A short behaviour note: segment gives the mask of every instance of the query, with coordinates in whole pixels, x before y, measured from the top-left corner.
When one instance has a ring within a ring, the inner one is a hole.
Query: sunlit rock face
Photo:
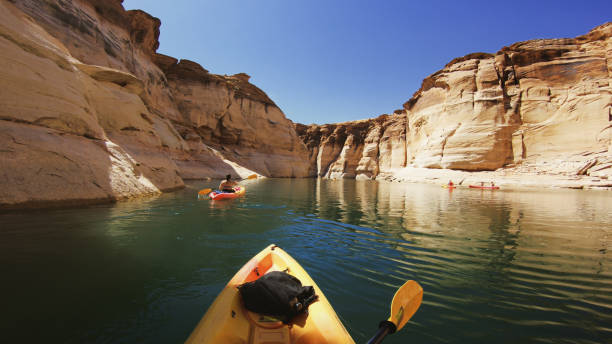
[[[373,179],[382,173],[391,173],[395,170],[405,166],[406,152],[405,142],[406,116],[399,111],[396,115],[383,115],[373,119],[332,124],[320,125],[313,124],[309,125],[296,124],[296,130],[310,152],[310,164],[309,175],[330,178],[346,178]]]
[[[498,83],[493,56],[486,54],[475,54],[451,62],[442,70],[425,79],[421,88],[410,101],[405,104],[408,115],[408,131],[407,138],[409,163],[418,167],[461,169],[474,170],[495,169],[504,165],[509,159],[512,152],[509,144],[514,128],[517,124],[515,118],[504,110],[502,90]]]
[[[405,167],[482,171],[512,168],[511,173],[547,173],[567,175],[590,175],[605,178],[612,175],[610,150],[612,131],[612,22],[594,29],[586,35],[571,39],[552,39],[527,41],[505,47],[496,54],[474,53],[451,61],[442,69],[423,80],[421,88],[404,105],[403,115],[369,120],[325,125],[295,126],[310,152],[310,174],[333,178],[370,178],[390,175]]]
[[[22,204],[75,203],[104,200],[110,201],[145,194],[153,194],[183,186],[183,181],[177,174],[176,164],[163,152],[163,134],[153,129],[166,123],[150,113],[140,96],[144,90],[143,82],[132,74],[116,69],[85,64],[72,56],[66,46],[10,3],[2,2],[0,6],[0,66],[0,82],[3,90],[0,94],[0,141],[4,147],[0,156],[1,173],[0,204],[10,206]]]
[[[199,65],[156,54],[160,21],[141,11],[124,11],[121,1],[67,0],[22,0],[0,2],[0,132],[0,142],[4,148],[0,152],[0,206],[37,205],[109,201],[181,188],[184,178],[219,177],[229,173],[243,177],[255,173],[270,176],[303,176],[307,174],[306,150],[282,112],[261,90],[249,83],[247,74],[224,77],[207,73],[190,74],[190,67],[204,71]]]
[[[157,53],[155,59],[165,74],[182,118],[174,125],[184,138],[190,138],[190,144],[196,144],[193,151],[198,152],[203,143],[216,149],[228,159],[237,162],[241,165],[266,176],[279,177],[303,177],[307,175],[308,165],[306,159],[307,153],[304,145],[295,132],[293,124],[263,91],[249,83],[249,76],[244,73],[228,76],[211,74],[197,63],[186,60],[178,60]]]
[[[521,42],[504,48],[495,55],[473,54],[452,61],[443,69],[425,79],[420,90],[404,105],[408,116],[407,130],[408,164],[419,167],[471,170],[492,170],[515,164],[537,164],[545,170],[572,173],[583,159],[579,156],[595,155],[608,150],[610,132],[609,117],[611,103],[612,37],[612,24],[608,23],[594,29],[586,35],[571,39],[552,39]],[[569,159],[577,164],[562,164]]]

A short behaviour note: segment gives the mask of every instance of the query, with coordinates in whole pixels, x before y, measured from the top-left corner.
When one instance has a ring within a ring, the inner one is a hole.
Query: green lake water
[[[298,179],[268,179],[247,181],[247,196],[236,200],[214,202],[196,199],[197,190],[217,184],[213,182],[192,182],[183,190],[153,198],[80,208],[0,212],[0,291],[1,295],[0,336],[2,342],[103,343],[183,343],[223,286],[248,259],[273,242],[297,259],[318,284],[357,343],[366,341],[376,330],[378,322],[386,318],[393,293],[405,280],[414,279],[425,289],[422,306],[402,331],[387,338],[387,343],[612,343],[612,193],[604,191],[571,190],[485,191],[469,189],[448,190],[434,185],[381,183],[370,181]]]

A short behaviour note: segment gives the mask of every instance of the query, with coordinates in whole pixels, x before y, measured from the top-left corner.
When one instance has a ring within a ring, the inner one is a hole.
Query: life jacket
[[[294,317],[307,311],[308,306],[318,298],[312,286],[302,286],[300,280],[293,276],[287,273],[278,271],[273,271],[266,274],[254,281],[243,284],[238,287],[246,309],[252,312],[275,317],[285,323],[289,323]]]

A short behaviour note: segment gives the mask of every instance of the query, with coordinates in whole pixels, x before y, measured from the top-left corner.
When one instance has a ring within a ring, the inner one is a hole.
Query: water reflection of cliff
[[[388,245],[399,251],[412,252],[415,245],[432,250],[432,255],[444,256],[459,264],[468,263],[473,269],[486,270],[488,274],[502,272],[513,264],[536,265],[540,268],[562,271],[572,269],[576,271],[597,265],[611,247],[609,236],[612,232],[612,218],[610,214],[609,195],[601,192],[584,192],[569,190],[507,191],[458,189],[453,191],[430,185],[386,183],[367,181],[318,179],[313,181],[315,190],[315,211],[321,218],[359,226],[367,227],[402,240]],[[577,253],[580,259],[568,261],[561,258],[570,250]]]
[[[458,189],[453,191],[429,185],[386,183],[367,181],[317,179],[313,181],[315,192],[314,209],[322,218],[357,225],[369,226],[386,233],[400,235],[406,239],[417,233],[434,235],[443,233],[458,237],[476,237],[483,239],[490,237],[499,237],[501,233],[511,232],[517,235],[520,230],[528,230],[533,235],[562,239],[566,237],[592,244],[594,238],[608,231],[604,228],[591,228],[590,224],[598,224],[602,221],[612,222],[608,194],[600,192],[583,192],[570,190],[504,191]],[[588,235],[560,225],[565,222],[582,223],[585,230],[594,231]]]
[[[366,280],[381,285],[394,285],[408,279],[415,279],[425,288],[426,294],[416,322],[420,329],[443,328],[457,338],[472,338],[476,342],[485,341],[486,332],[476,333],[470,329],[485,327],[498,330],[514,326],[523,329],[513,339],[535,338],[544,334],[554,342],[562,341],[564,335],[557,330],[561,327],[580,328],[586,318],[588,326],[609,329],[610,315],[611,248],[612,216],[608,193],[566,190],[510,191],[486,191],[459,189],[452,191],[431,185],[382,183],[348,180],[316,180],[314,212],[322,219],[335,221],[339,236],[327,238],[351,245],[357,253],[343,259],[343,273],[351,274],[358,281]],[[438,333],[424,331],[420,334],[428,341],[448,341],[446,337]],[[597,342],[601,338],[602,331],[582,335]],[[352,232],[362,232],[360,237],[352,236]]]

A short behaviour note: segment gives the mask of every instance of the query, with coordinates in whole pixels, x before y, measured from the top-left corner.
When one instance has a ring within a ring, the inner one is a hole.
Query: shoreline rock
[[[434,184],[442,186],[451,180],[460,188],[468,188],[469,185],[479,185],[483,181],[487,186],[492,182],[501,189],[506,190],[531,190],[556,189],[605,190],[612,190],[612,181],[605,179],[593,178],[586,176],[572,176],[537,173],[518,173],[506,170],[490,171],[480,171],[476,172],[441,169],[435,170],[423,168],[403,168],[392,175],[382,175],[376,180],[382,180],[390,182],[395,182],[404,184],[409,183],[423,183]]]

